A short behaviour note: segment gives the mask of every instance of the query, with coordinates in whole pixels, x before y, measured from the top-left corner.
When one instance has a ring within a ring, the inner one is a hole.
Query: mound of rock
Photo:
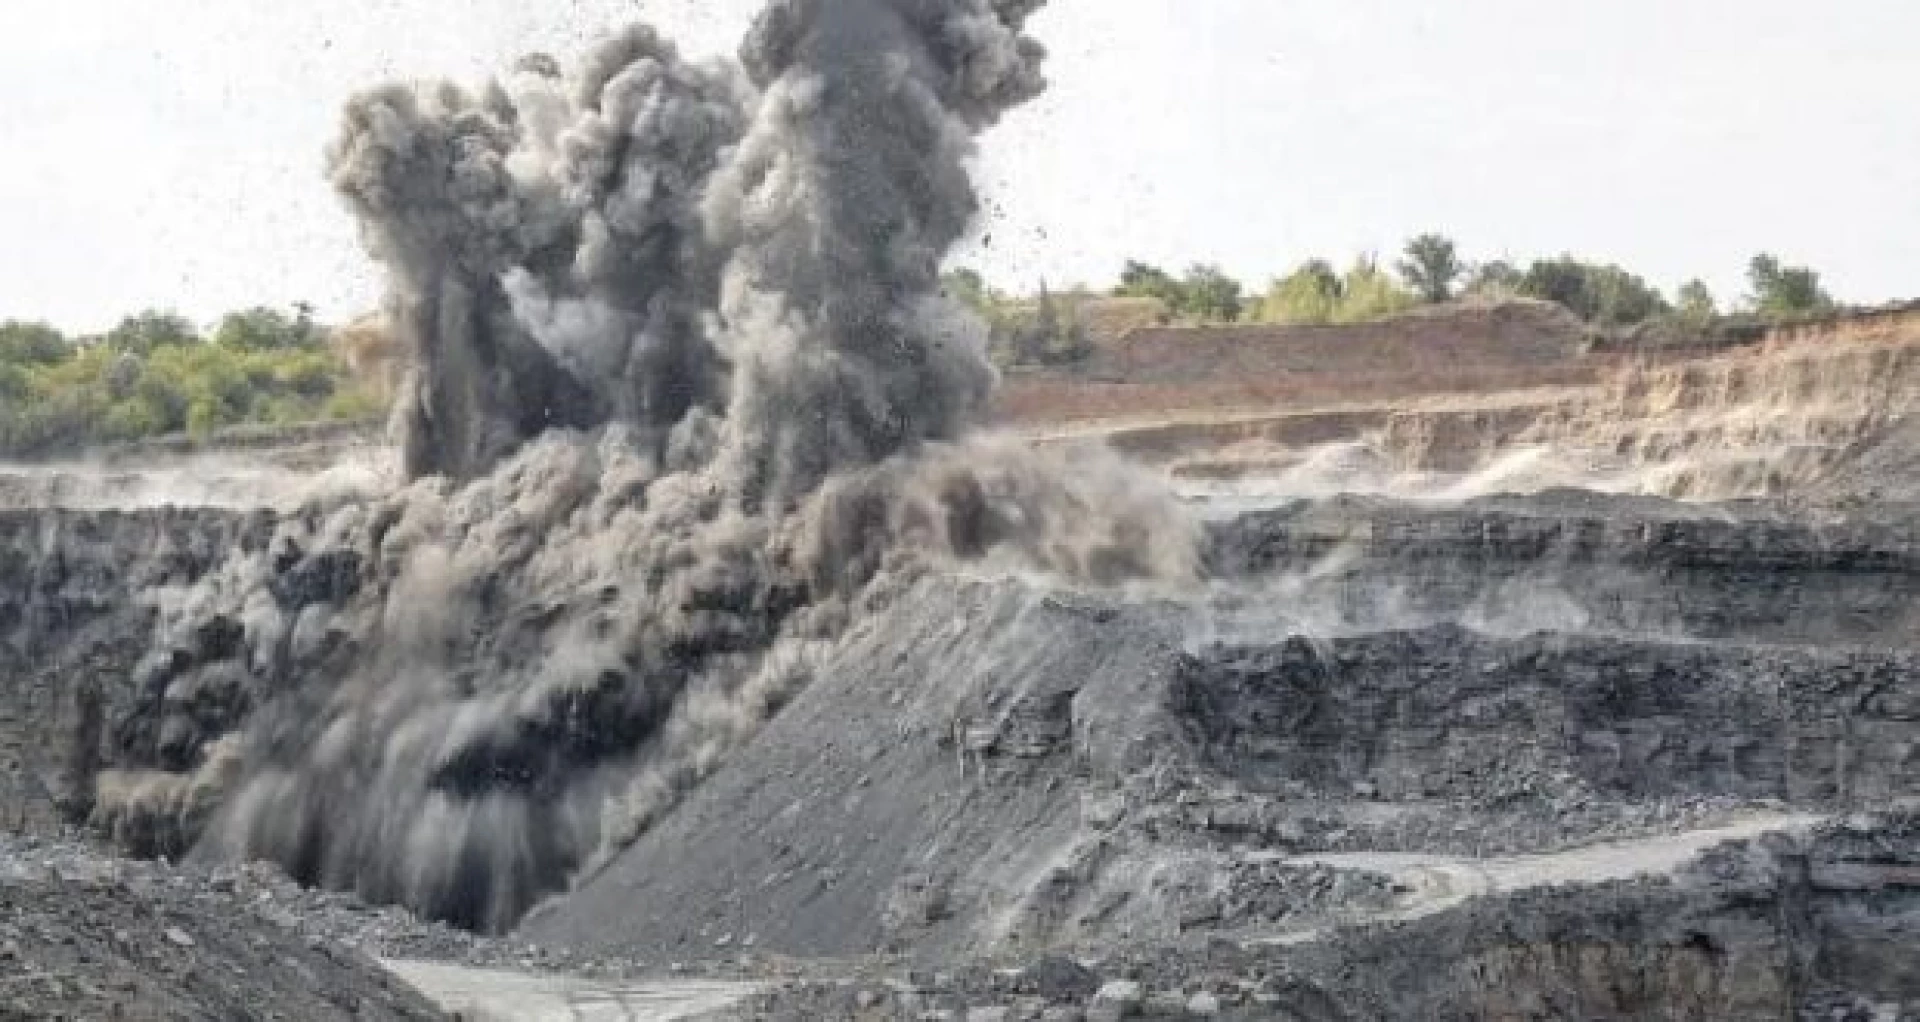
[[[303,917],[270,918],[276,900],[244,897],[233,881],[113,863],[60,843],[0,839],[0,1019],[132,1020],[197,1018],[310,1020],[347,1019],[437,1019],[443,1017],[433,1005],[370,959],[315,931]]]

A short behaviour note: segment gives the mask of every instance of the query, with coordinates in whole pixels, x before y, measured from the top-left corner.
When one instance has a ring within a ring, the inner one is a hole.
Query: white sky
[[[1877,301],[1920,293],[1920,80],[1912,60],[1920,9],[1912,0],[1451,0],[1054,0],[1034,26],[1053,51],[1053,90],[986,138],[981,177],[992,209],[989,243],[962,256],[1002,285],[1108,283],[1129,256],[1169,265],[1215,260],[1256,287],[1309,255],[1391,254],[1409,235],[1434,228],[1454,236],[1469,257],[1573,253],[1622,262],[1666,288],[1699,274],[1725,299],[1738,292],[1746,258],[1761,248],[1818,268],[1843,300]],[[44,318],[71,329],[95,329],[143,306],[172,307],[204,321],[234,307],[308,300],[336,318],[371,306],[378,285],[319,169],[340,103],[353,89],[395,76],[480,79],[531,48],[569,57],[606,29],[639,15],[676,31],[696,53],[730,47],[755,5],[747,0],[0,0],[0,318]]]

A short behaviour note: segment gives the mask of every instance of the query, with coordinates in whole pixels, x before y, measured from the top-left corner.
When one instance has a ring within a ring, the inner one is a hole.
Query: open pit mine
[[[1045,86],[1030,0],[776,0],[730,61],[692,63],[653,30],[631,28],[571,64],[536,55],[487,86],[391,85],[351,99],[327,171],[390,282],[385,318],[410,364],[390,437],[329,431],[0,470],[0,1017],[143,1018],[1414,1019],[1914,1020],[1920,1004],[1920,310],[1889,309],[1771,330],[1682,340],[1603,336],[1539,302],[1446,306],[1369,327],[1131,331],[1077,365],[995,379],[981,325],[938,291],[940,261],[980,211],[966,167],[980,133]]]

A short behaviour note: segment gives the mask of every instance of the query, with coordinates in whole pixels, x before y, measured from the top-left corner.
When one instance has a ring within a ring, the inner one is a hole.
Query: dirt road
[[[675,1022],[734,1006],[759,990],[754,984],[698,981],[606,983],[575,977],[522,973],[410,961],[386,961],[386,967],[444,1009],[476,1022]]]
[[[1806,832],[1821,821],[1821,817],[1802,814],[1764,814],[1751,816],[1726,826],[1634,840],[1590,845],[1547,854],[1486,858],[1475,858],[1406,853],[1364,852],[1303,856],[1284,860],[1293,865],[1320,865],[1385,873],[1410,892],[1390,911],[1377,919],[1411,920],[1449,909],[1473,897],[1564,884],[1591,884],[1673,872],[1708,849],[1728,841],[1751,839],[1770,832]],[[1266,937],[1260,943],[1293,944],[1312,939],[1321,932],[1318,928]]]

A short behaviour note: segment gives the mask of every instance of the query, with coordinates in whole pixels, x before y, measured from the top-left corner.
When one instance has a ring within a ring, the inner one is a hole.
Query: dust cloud
[[[1090,585],[1193,576],[1195,531],[1165,492],[1109,460],[1046,456],[971,429],[994,384],[982,324],[938,291],[940,261],[980,210],[966,167],[978,134],[1043,89],[1043,49],[1024,29],[1039,0],[775,0],[758,16],[736,60],[694,63],[645,26],[618,33],[568,71],[539,54],[478,91],[445,84],[391,84],[352,99],[328,171],[390,281],[388,314],[412,356],[394,423],[405,482],[384,497],[309,503],[196,586],[151,594],[161,623],[138,680],[149,710],[121,729],[128,760],[98,781],[97,822],[133,845],[281,862],[298,878],[495,931],[639,833],[808,682],[823,646],[903,577],[942,563],[1003,564]]]

